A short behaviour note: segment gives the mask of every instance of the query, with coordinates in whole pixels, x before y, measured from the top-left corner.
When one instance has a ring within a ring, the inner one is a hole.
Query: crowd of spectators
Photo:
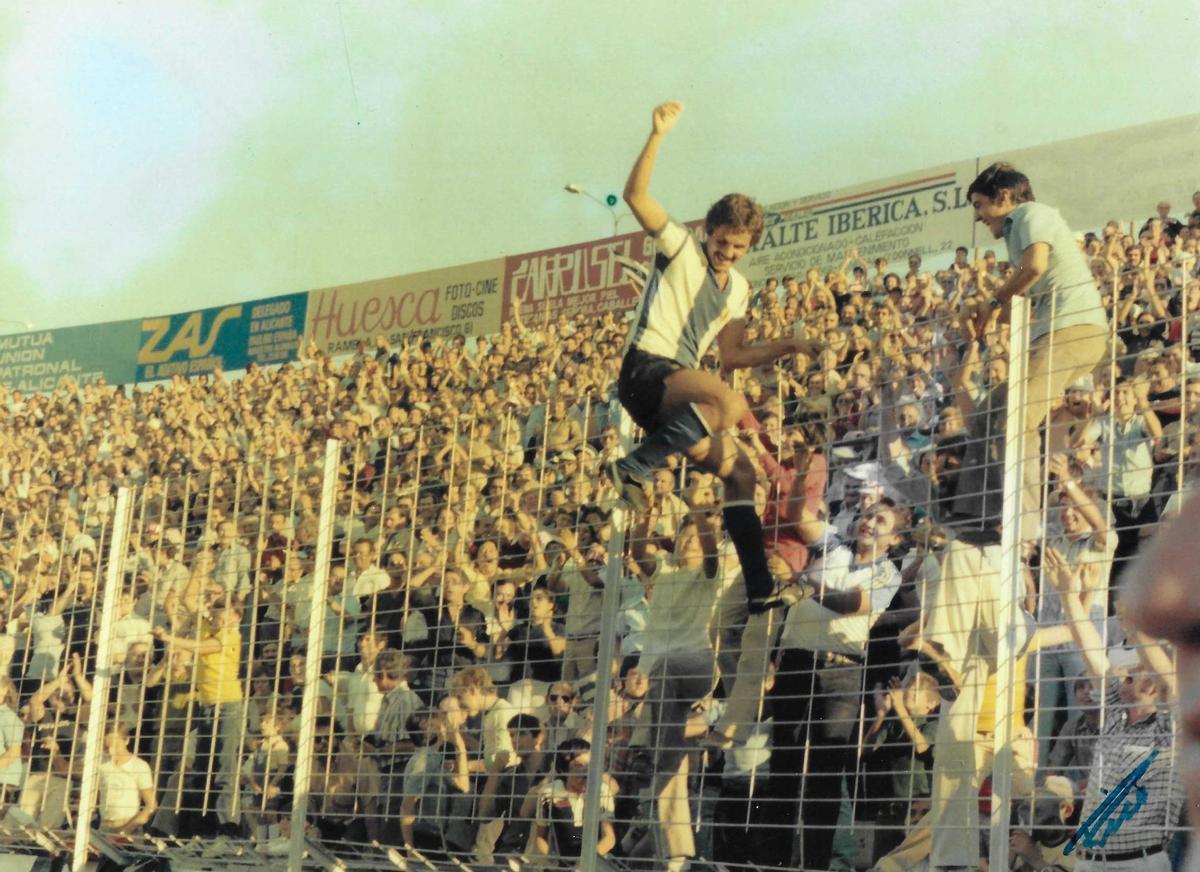
[[[896,271],[851,249],[837,271],[768,279],[754,294],[748,340],[803,334],[823,347],[737,379],[753,415],[739,436],[760,470],[759,506],[787,608],[748,620],[737,559],[719,527],[719,482],[675,459],[655,477],[647,511],[614,531],[615,490],[603,470],[622,451],[615,381],[629,324],[619,314],[550,319],[518,300],[514,320],[488,338],[406,339],[394,347],[383,337],[336,361],[310,345],[298,362],[147,386],[78,385],[68,379],[48,394],[0,389],[0,803],[50,830],[72,824],[79,797],[84,732],[92,705],[105,702],[106,727],[96,826],[117,836],[226,836],[266,845],[288,837],[300,753],[301,701],[314,675],[318,688],[306,831],[329,846],[378,842],[429,856],[489,863],[499,854],[571,859],[582,849],[590,756],[602,752],[597,851],[646,868],[683,868],[689,856],[786,868],[913,868],[930,851],[918,837],[932,809],[940,718],[973,680],[982,687],[972,740],[987,744],[998,722],[994,675],[989,688],[960,673],[952,644],[945,644],[929,624],[948,543],[954,540],[953,508],[989,390],[1007,378],[1009,328],[987,318],[990,295],[1009,268],[1002,255],[960,248],[948,268],[929,273],[915,254]],[[1024,870],[1070,863],[1061,850],[1089,791],[1097,791],[1094,755],[1115,729],[1141,730],[1166,759],[1172,738],[1168,653],[1125,623],[1115,594],[1126,561],[1178,506],[1200,457],[1200,192],[1181,221],[1163,204],[1145,226],[1110,224],[1080,237],[1113,330],[1110,360],[1057,399],[1046,432],[1047,534],[1024,574],[1030,643],[1020,652],[1012,848]],[[96,663],[101,595],[119,489],[134,492],[127,550],[106,664]],[[709,674],[684,676],[705,685],[685,707],[677,699],[653,698],[653,659],[679,646],[712,644]],[[323,601],[315,597],[325,439],[340,439],[332,559]],[[1177,855],[1182,837],[1178,787],[1161,782],[1158,842]],[[605,584],[619,600],[612,663],[598,663]],[[604,748],[593,749],[593,707],[607,693]],[[113,667],[109,700],[93,698],[98,666]],[[1129,687],[1114,690],[1103,676],[1130,671]],[[609,560],[616,536],[631,541],[622,559]],[[973,763],[970,790],[988,792]]]

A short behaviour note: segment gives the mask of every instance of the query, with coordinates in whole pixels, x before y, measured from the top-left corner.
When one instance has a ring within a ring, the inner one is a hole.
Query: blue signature
[[[1155,749],[1148,757],[1123,779],[1081,826],[1065,845],[1064,854],[1071,854],[1080,841],[1085,848],[1102,848],[1110,837],[1118,831],[1122,825],[1136,813],[1146,801],[1147,791],[1136,782],[1144,775],[1159,752]],[[1135,797],[1121,805],[1126,797],[1132,790]],[[1103,825],[1103,833],[1096,837]],[[1110,820],[1115,811],[1117,816]]]

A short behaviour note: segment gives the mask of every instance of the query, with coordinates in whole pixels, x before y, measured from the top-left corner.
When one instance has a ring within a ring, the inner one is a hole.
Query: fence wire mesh
[[[1200,455],[1200,289],[1191,246],[1149,235],[1123,242],[1119,230],[1084,240],[1093,309],[1072,311],[1069,326],[1038,334],[1041,301],[1034,300],[1028,354],[1012,361],[1016,333],[990,299],[1011,266],[986,256],[906,278],[847,259],[841,271],[756,288],[749,338],[804,337],[816,351],[731,377],[747,408],[739,428],[712,435],[750,467],[779,608],[751,614],[731,538],[722,476],[677,454],[647,482],[638,509],[619,501],[609,465],[637,441],[614,396],[626,322],[517,323],[473,347],[432,340],[334,362],[318,354],[275,372],[125,391],[69,384],[46,396],[5,395],[2,540],[0,727],[3,840],[13,850],[65,852],[81,831],[109,856],[376,868],[682,868],[685,857],[733,868],[914,869],[925,863],[1043,869],[1066,856],[1181,855],[1188,837],[1174,756],[1178,706],[1172,650],[1129,625],[1119,594],[1142,543],[1180,511]],[[1120,828],[1102,837],[1079,826],[1143,762],[1138,801]],[[106,570],[116,561],[110,617],[102,623]],[[117,487],[128,489],[128,517],[118,525]]]

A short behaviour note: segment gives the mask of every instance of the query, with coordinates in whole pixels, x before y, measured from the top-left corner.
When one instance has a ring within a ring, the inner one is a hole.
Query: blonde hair
[[[451,690],[455,695],[472,688],[478,689],[485,695],[496,692],[492,678],[484,668],[477,666],[465,668],[454,674],[451,680]]]
[[[935,696],[939,695],[940,691],[938,681],[931,675],[927,672],[920,670],[913,673],[905,683],[906,686],[911,687],[918,691],[924,691]]]

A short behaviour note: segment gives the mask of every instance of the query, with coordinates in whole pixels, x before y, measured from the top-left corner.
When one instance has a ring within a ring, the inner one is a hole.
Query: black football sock
[[[723,515],[725,527],[738,555],[743,574],[748,601],[759,602],[767,599],[774,592],[775,582],[768,568],[764,547],[762,525],[752,500],[727,502],[723,508]]]

